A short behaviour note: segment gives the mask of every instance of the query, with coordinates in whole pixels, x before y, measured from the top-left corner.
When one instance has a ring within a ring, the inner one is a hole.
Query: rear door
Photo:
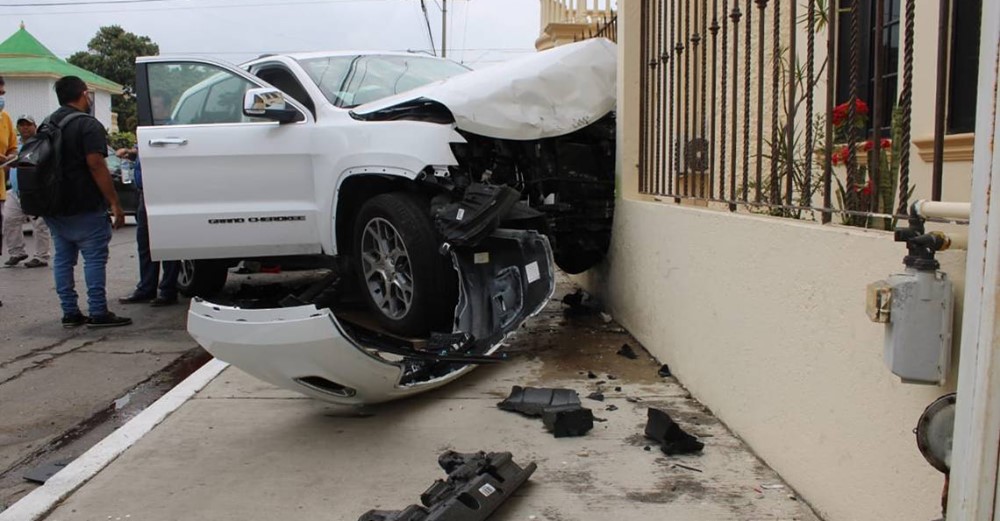
[[[266,85],[259,79],[234,66],[210,60],[151,57],[137,60],[138,141],[144,198],[148,214],[152,254],[155,260],[238,258],[320,253],[310,136],[314,122],[312,114],[286,95],[286,102],[302,113],[298,121],[286,124],[245,116],[242,109],[245,91]]]

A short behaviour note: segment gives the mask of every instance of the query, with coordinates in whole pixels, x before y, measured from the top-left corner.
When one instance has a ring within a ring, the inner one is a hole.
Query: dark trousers
[[[138,204],[136,216],[137,226],[136,234],[140,273],[140,280],[136,287],[135,294],[149,297],[156,296],[158,287],[160,297],[166,299],[177,299],[177,282],[180,271],[180,261],[153,262],[151,257],[147,211],[144,202],[143,192],[139,190],[138,195]],[[161,263],[163,273],[160,279]]]

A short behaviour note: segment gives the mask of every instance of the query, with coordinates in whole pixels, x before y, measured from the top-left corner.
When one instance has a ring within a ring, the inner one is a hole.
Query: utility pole
[[[447,54],[447,0],[442,0],[442,49],[441,56],[446,58]]]

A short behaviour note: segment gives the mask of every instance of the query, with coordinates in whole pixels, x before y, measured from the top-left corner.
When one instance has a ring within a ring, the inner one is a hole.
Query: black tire
[[[451,331],[458,294],[457,277],[448,257],[438,254],[439,242],[430,217],[429,202],[420,196],[403,192],[376,195],[361,207],[353,226],[351,259],[365,301],[382,327],[395,334],[405,336],[424,336],[430,331]],[[375,237],[381,233],[385,238],[391,235],[400,239],[404,247],[401,255],[394,239],[385,243],[390,253],[383,253]],[[411,297],[407,306],[404,301],[407,293]],[[392,284],[385,283],[390,279],[394,280]],[[408,286],[411,291],[403,291]]]
[[[224,288],[228,275],[228,262],[217,260],[183,260],[181,264],[181,272],[178,278],[177,287],[179,292],[186,297],[197,297],[208,298],[216,295]]]

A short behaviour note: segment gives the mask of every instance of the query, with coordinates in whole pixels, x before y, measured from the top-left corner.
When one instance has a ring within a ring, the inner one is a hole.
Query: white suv
[[[573,274],[596,264],[608,248],[614,197],[615,47],[607,40],[589,40],[478,71],[441,59],[413,53],[317,53],[265,56],[239,67],[201,58],[149,57],[137,60],[138,134],[154,259],[186,261],[184,289],[207,296],[222,287],[229,265],[251,258],[338,259],[337,291],[358,296],[369,310],[365,319],[347,320],[349,314],[313,299],[325,288],[310,288],[300,306],[251,311],[196,300],[192,304],[188,330],[211,352],[267,380],[316,396],[341,401],[381,401],[451,379],[495,351],[503,337],[544,306],[555,285],[552,261]],[[366,370],[343,363],[343,350],[361,367],[377,359],[376,368],[389,371],[373,380]]]

